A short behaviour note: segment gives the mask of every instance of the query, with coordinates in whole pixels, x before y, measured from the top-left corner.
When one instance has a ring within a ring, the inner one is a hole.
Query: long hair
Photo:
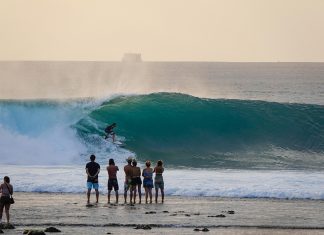
[[[10,178],[7,176],[4,177],[4,182],[9,183],[10,183]]]

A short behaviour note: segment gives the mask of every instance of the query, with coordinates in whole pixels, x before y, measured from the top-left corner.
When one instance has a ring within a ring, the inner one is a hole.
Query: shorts
[[[154,185],[156,189],[156,190],[160,188],[160,189],[164,190],[164,182],[162,181],[158,182],[155,182]]]
[[[119,187],[117,179],[109,179],[108,182],[108,190],[109,190],[111,191],[112,189],[113,187],[115,191],[118,191],[119,189]]]
[[[131,184],[131,180],[129,179],[125,181],[124,184],[124,191],[127,192],[130,188]]]
[[[10,197],[8,196],[1,196],[0,200],[0,204],[3,205],[10,204]]]
[[[155,187],[157,191],[159,188],[163,190],[164,189],[164,185],[163,176],[161,175],[156,175],[155,177],[154,184]]]
[[[96,190],[100,189],[99,188],[99,184],[98,183],[88,182],[87,183],[87,188],[91,190],[92,188]]]
[[[137,178],[132,178],[131,183],[132,186],[141,185],[142,183],[141,178],[139,177],[135,177]]]
[[[153,179],[151,178],[144,178],[143,183],[143,187],[146,188],[153,188]]]

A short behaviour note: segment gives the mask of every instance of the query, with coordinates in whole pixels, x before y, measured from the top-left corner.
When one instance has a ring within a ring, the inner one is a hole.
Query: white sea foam
[[[321,189],[324,184],[324,174],[320,172],[292,171],[262,171],[240,170],[170,170],[166,169],[164,176],[165,184],[165,191],[167,195],[201,196],[240,197],[254,197],[258,198],[263,197],[279,198],[320,199],[324,199],[324,191]],[[0,165],[1,172],[0,176],[9,175],[16,191],[33,192],[58,192],[81,193],[86,191],[86,176],[84,166],[55,166],[51,167],[33,166],[22,166]],[[107,173],[104,166],[101,166],[101,171],[99,180],[101,193],[107,194]],[[121,193],[123,190],[123,184],[124,174],[120,165],[121,170],[118,174],[118,179]]]

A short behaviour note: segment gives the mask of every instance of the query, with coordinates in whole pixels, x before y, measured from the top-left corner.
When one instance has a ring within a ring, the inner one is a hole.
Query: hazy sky
[[[124,52],[138,52],[142,54],[144,60],[165,61],[324,61],[324,0],[117,0],[113,1],[107,0],[0,0],[0,60],[120,60]]]

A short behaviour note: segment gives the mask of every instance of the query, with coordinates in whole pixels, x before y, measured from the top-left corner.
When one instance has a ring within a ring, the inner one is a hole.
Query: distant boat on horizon
[[[122,62],[142,62],[141,54],[139,53],[125,53],[122,59]]]

